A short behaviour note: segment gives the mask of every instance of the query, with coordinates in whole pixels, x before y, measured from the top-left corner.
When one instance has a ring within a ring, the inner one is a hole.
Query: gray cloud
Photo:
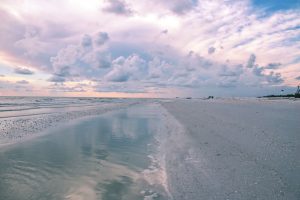
[[[300,76],[299,76],[294,79],[299,80],[300,80]]]
[[[145,78],[147,74],[147,71],[148,67],[147,62],[138,55],[137,54],[133,54],[126,58],[122,57],[120,57],[116,59],[112,62],[112,68],[113,68],[105,77],[106,81],[119,82],[124,82],[129,80],[141,80]]]
[[[70,67],[69,66],[65,66],[60,68],[56,71],[57,72],[53,74],[56,76],[63,77],[67,77],[71,76],[70,72],[68,71],[70,71]]]
[[[0,77],[5,77],[5,75],[0,74]]]
[[[268,69],[276,69],[283,64],[279,63],[269,63],[268,65],[263,68]]]
[[[56,56],[50,58],[54,71],[54,75],[61,76],[66,78],[70,78],[75,76],[79,78],[96,78],[104,73],[106,69],[111,67],[111,57],[109,53],[105,49],[101,47],[104,43],[108,41],[109,37],[107,33],[103,32],[99,32],[95,37],[85,34],[82,39],[80,45],[69,45],[63,49],[59,50]],[[96,45],[93,45],[93,41],[94,41]]]
[[[209,49],[208,47],[208,54],[213,54],[214,53],[216,49],[214,47],[210,47]]]
[[[253,54],[251,54],[249,58],[248,62],[246,66],[248,67],[246,68],[253,68],[255,64],[256,58],[257,57]]]
[[[66,81],[64,77],[60,76],[57,76],[55,75],[51,77],[48,79],[49,82],[62,83]]]
[[[82,39],[81,44],[83,47],[87,48],[92,46],[92,40],[91,36],[90,36],[86,34],[85,34]]]
[[[255,66],[253,69],[253,73],[257,76],[264,76],[263,71],[264,73],[264,68],[263,67]]]
[[[119,15],[126,15],[126,16],[134,14],[133,13],[133,12],[130,7],[129,7],[125,1],[121,0],[107,0],[107,4],[108,4],[103,10],[103,11],[113,13]]]
[[[168,32],[168,30],[166,29],[161,32],[163,34],[167,34]]]
[[[271,63],[267,65],[266,67],[260,67],[258,64],[255,64],[255,62],[252,63],[252,67],[251,68],[254,68],[252,69],[252,72],[255,75],[264,79],[263,80],[267,81],[269,84],[279,84],[282,83],[284,81],[283,78],[282,78],[280,73],[274,73],[272,70],[269,74],[265,74],[265,69],[275,69],[278,68],[278,66],[282,65],[280,63]],[[254,60],[255,61],[255,56],[254,57],[252,57],[252,60]],[[249,61],[248,61],[248,64],[249,64]],[[249,60],[251,60],[251,58]]]
[[[283,80],[280,73],[274,73],[273,71],[268,75],[267,74],[266,78],[268,82],[268,83],[273,84],[278,84],[283,82]]]
[[[105,32],[99,32],[96,37],[95,39],[95,43],[99,46],[100,46],[106,43],[109,39],[109,37],[107,33]]]
[[[224,77],[238,77],[244,72],[243,67],[242,65],[239,65],[235,67],[230,67],[230,68],[227,66],[223,66],[222,70],[219,74],[219,76]]]
[[[193,9],[198,5],[198,0],[168,0],[164,2],[170,7],[170,8],[173,12],[180,15],[184,14]]]
[[[124,70],[116,69],[111,71],[106,75],[106,79],[107,81],[116,82],[124,82],[128,81],[129,77],[130,77],[128,72]]]
[[[217,84],[219,87],[228,88],[236,87],[238,82],[238,79],[234,77],[226,77],[228,78],[224,78],[220,80]]]
[[[29,82],[25,80],[20,80],[22,81],[18,81],[15,83],[20,84],[29,84]]]
[[[210,68],[213,64],[209,59],[207,59],[192,51],[191,50],[185,58],[183,58],[183,63],[186,67],[186,69],[190,71],[194,71],[197,68],[202,68],[206,69]]]
[[[35,74],[34,73],[34,72],[26,68],[25,68],[18,67],[14,69],[14,72],[18,74],[29,75]]]

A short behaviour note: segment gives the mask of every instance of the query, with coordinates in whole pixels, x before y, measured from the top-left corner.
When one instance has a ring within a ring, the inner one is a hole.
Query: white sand
[[[161,103],[176,119],[173,127],[169,127],[168,138],[164,145],[169,188],[175,200],[218,199],[285,199],[293,200],[300,199],[300,101],[278,100],[274,101],[266,100],[223,100],[176,100]]]

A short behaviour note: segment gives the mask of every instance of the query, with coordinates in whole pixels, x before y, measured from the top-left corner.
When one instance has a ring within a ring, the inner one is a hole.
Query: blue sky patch
[[[268,10],[266,11],[273,12],[283,10],[296,9],[300,9],[300,0],[252,0],[253,4],[255,7],[259,7]]]

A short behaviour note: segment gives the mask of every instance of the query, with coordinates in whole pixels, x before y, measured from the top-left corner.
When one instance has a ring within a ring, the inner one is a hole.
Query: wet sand
[[[169,141],[166,141],[166,165],[168,177],[169,188],[175,200],[207,199],[280,199],[293,200],[300,199],[300,161],[299,157],[300,147],[300,101],[237,100],[178,100],[161,103],[174,117],[173,121],[178,125],[169,128],[174,130],[169,132]]]

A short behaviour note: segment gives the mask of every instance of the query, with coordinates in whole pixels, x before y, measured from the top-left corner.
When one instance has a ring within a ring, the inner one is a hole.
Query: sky
[[[27,0],[0,0],[0,96],[66,96],[111,97],[204,97],[209,95],[230,97],[235,96],[248,97],[283,93],[294,93],[300,82],[300,0],[163,0]]]

